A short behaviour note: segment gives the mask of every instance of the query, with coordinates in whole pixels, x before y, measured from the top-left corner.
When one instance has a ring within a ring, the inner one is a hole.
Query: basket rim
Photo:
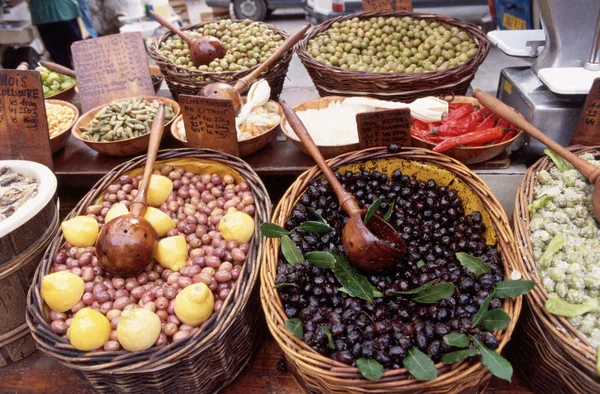
[[[462,378],[478,371],[482,372],[480,382],[490,377],[490,372],[482,368],[481,361],[474,363],[465,360],[452,364],[437,363],[438,377],[431,382],[421,382],[410,376],[403,378],[407,373],[407,369],[386,370],[382,378],[376,382],[364,379],[356,367],[347,366],[317,352],[297,338],[279,323],[287,320],[278,292],[273,290],[271,284],[274,283],[275,272],[269,272],[269,254],[265,254],[261,266],[261,302],[266,315],[268,328],[286,355],[293,354],[302,360],[294,361],[317,374],[333,379],[337,379],[336,383],[370,388],[375,389],[391,388],[390,384],[401,382],[402,385],[426,385],[436,386],[442,384],[459,373]],[[439,167],[450,172],[465,182],[464,176],[471,177],[486,194],[474,190],[489,214],[497,234],[497,246],[503,257],[504,272],[507,277],[516,264],[517,256],[513,234],[504,210],[481,178],[468,169],[465,165],[450,157],[421,148],[403,147],[398,151],[406,156],[399,157],[394,153],[389,153],[386,148],[372,148],[361,151],[343,154],[327,161],[333,171],[339,166],[355,162],[366,162],[374,159],[396,157],[408,160],[415,160]],[[311,182],[323,173],[315,166],[302,174],[286,192],[273,212],[272,221],[279,225],[283,225],[286,217],[282,214],[282,202],[286,199],[295,199],[303,193]],[[519,317],[522,304],[522,297],[505,300],[502,310],[511,312],[511,324],[505,329],[500,331],[500,343],[496,352],[500,353],[510,339]],[[276,267],[279,253],[279,245],[275,239],[268,238],[265,246],[273,250]],[[293,342],[297,350],[288,345],[285,341]],[[432,158],[438,159],[435,163],[427,160]],[[505,234],[498,230],[500,225]],[[497,211],[493,216],[492,209]]]

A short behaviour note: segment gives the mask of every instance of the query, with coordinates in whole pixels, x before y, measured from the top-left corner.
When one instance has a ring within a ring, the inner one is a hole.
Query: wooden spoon
[[[76,77],[75,71],[71,69],[50,61],[40,61],[39,64],[45,67],[49,70],[60,74],[66,75],[73,78],[77,78]]]
[[[22,62],[17,66],[16,70],[29,70],[29,66],[27,62]]]
[[[520,114],[510,107],[491,95],[475,89],[472,94],[480,103],[493,113],[511,123],[528,134],[546,145],[561,156],[570,163],[591,183],[595,184],[592,197],[592,202],[595,219],[600,221],[600,168],[599,168],[584,160],[560,145],[531,124]]]
[[[225,55],[226,51],[221,42],[218,38],[211,36],[204,36],[197,38],[187,35],[161,15],[151,10],[150,13],[157,22],[182,38],[189,46],[190,56],[193,63],[197,66],[206,65],[213,61],[214,59],[223,57]]]
[[[285,116],[289,124],[323,172],[337,197],[341,208],[348,214],[349,218],[343,229],[342,240],[345,254],[353,265],[366,272],[380,272],[396,266],[405,253],[406,245],[396,230],[376,213],[365,226],[362,217],[365,211],[360,209],[355,197],[346,191],[335,176],[300,119],[295,113],[284,101],[280,101]]]
[[[203,87],[198,95],[210,98],[229,99],[233,101],[234,110],[236,115],[239,113],[242,105],[241,93],[245,92],[265,69],[266,69],[303,38],[310,25],[304,25],[298,32],[287,38],[281,46],[277,48],[273,54],[251,72],[247,75],[240,79],[232,86],[223,82],[217,82],[211,83]]]
[[[150,223],[143,217],[148,206],[147,201],[147,194],[151,176],[164,129],[164,105],[161,102],[152,124],[148,151],[142,179],[137,195],[131,203],[130,214],[123,215],[113,219],[102,227],[96,245],[96,250],[100,265],[109,273],[114,276],[126,277],[138,275],[151,261],[158,239],[158,235]]]

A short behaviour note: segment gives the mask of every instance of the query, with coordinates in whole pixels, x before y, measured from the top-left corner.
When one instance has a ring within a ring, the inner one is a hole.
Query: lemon
[[[230,211],[224,216],[222,218],[219,223],[219,230],[224,239],[228,241],[236,241],[241,244],[246,243],[250,240],[254,232],[254,219],[249,215],[240,211]]]
[[[102,347],[109,339],[111,329],[111,325],[108,319],[102,314],[90,308],[82,308],[74,316],[68,331],[69,342],[78,350],[87,351],[96,349]]]
[[[147,197],[147,201],[150,206],[156,207],[160,205],[167,200],[173,189],[173,182],[168,178],[162,175],[152,174],[150,180]]]
[[[176,297],[174,305],[174,310],[177,317],[184,323],[194,326],[201,324],[209,318],[213,312],[214,302],[214,296],[205,283],[196,283],[184,288]]]
[[[169,230],[176,228],[176,224],[171,217],[159,209],[148,207],[144,215],[144,217],[152,226],[156,231],[159,237],[163,237],[166,236]]]
[[[67,242],[74,246],[81,247],[94,246],[98,234],[99,228],[98,223],[95,218],[88,216],[77,216],[62,223],[61,228]]]
[[[161,322],[159,317],[153,312],[149,310],[141,308],[128,310],[121,313],[119,322],[117,326],[117,335],[119,342],[123,348],[129,351],[141,351],[150,348],[157,340],[161,332]]]
[[[164,238],[159,241],[153,256],[162,266],[175,272],[177,272],[185,266],[188,254],[187,244],[184,235],[175,236]]]
[[[60,271],[44,276],[41,283],[41,290],[42,296],[47,305],[54,311],[59,312],[64,312],[69,310],[77,304],[81,298],[84,292],[84,281],[78,276],[68,271]]]
[[[113,219],[120,216],[124,215],[129,214],[129,210],[122,201],[121,203],[113,204],[112,206],[107,213],[105,217],[105,223],[109,222]]]

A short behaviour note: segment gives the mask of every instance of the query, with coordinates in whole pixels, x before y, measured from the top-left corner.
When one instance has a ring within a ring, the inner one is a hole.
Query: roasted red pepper
[[[462,104],[459,106],[454,110],[449,112],[446,116],[442,116],[442,123],[446,123],[446,122],[454,120],[459,119],[473,112],[474,110],[474,105],[470,103],[465,103],[467,104]]]
[[[449,150],[457,146],[475,144],[484,144],[487,142],[493,141],[498,138],[502,138],[504,134],[504,130],[498,126],[484,130],[476,131],[458,136],[458,137],[446,139],[434,147],[432,151],[441,152]]]

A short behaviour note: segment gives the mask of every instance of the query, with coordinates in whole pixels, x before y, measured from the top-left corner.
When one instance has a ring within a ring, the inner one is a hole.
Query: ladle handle
[[[40,61],[39,63],[43,66],[47,68],[48,70],[56,72],[71,77],[76,78],[76,76],[75,71],[71,69],[58,64],[53,62],[45,61]]]
[[[568,161],[585,177],[592,183],[595,183],[597,178],[600,177],[600,169],[580,158],[560,145],[531,124],[520,114],[510,107],[491,95],[483,92],[476,88],[472,94],[481,104],[496,115],[515,125],[518,128],[523,130],[528,134],[541,142],[556,152]]]
[[[29,66],[27,62],[22,62],[17,66],[16,70],[29,70]]]
[[[168,29],[172,32],[178,35],[185,41],[189,44],[194,39],[188,35],[183,32],[177,27],[161,15],[151,10],[149,12],[156,21]]]
[[[307,24],[294,34],[286,39],[282,45],[276,49],[274,53],[250,73],[236,82],[234,87],[240,94],[246,91],[250,86],[258,77],[261,73],[271,65],[298,42],[303,38],[306,32],[310,28],[310,24]]]
[[[163,133],[164,127],[165,112],[163,103],[160,104],[151,126],[149,145],[143,174],[138,193],[131,204],[131,213],[136,216],[143,216],[144,213],[147,206],[146,198],[151,176],[153,172],[154,165]]]
[[[343,187],[330,168],[310,135],[302,122],[293,109],[289,107],[285,101],[280,101],[286,120],[324,174],[331,186],[338,199],[341,208],[345,210],[348,215],[360,214],[360,209],[354,196],[347,192]]]

